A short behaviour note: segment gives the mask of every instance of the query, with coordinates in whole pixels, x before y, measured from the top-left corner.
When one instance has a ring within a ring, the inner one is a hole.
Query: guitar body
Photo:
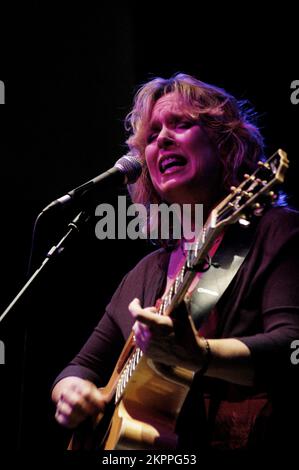
[[[177,442],[177,436],[175,430],[177,418],[191,385],[193,378],[193,372],[183,368],[166,366],[154,362],[144,355],[140,360],[129,382],[121,399],[114,408],[112,401],[107,405],[104,415],[100,414],[95,420],[87,420],[75,432],[68,448],[70,450],[132,450],[175,449]]]

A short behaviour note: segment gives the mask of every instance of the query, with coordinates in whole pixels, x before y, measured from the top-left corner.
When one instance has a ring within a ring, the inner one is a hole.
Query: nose
[[[157,144],[159,148],[167,148],[175,143],[175,139],[171,130],[168,128],[164,126],[163,126],[157,138]]]

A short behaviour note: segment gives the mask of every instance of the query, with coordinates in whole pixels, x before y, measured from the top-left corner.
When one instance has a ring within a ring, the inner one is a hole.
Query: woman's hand
[[[62,425],[69,428],[74,428],[89,416],[95,415],[104,409],[105,405],[105,401],[100,390],[91,382],[78,377],[66,377],[57,383],[52,392],[52,398],[55,403],[56,401],[56,412],[55,417],[58,422]]]
[[[254,369],[249,348],[240,340],[236,338],[208,339],[209,350],[207,350],[206,340],[198,334],[190,317],[183,306],[180,310],[175,311],[172,318],[166,315],[157,315],[157,309],[153,307],[142,308],[138,299],[134,299],[129,305],[129,309],[136,321],[133,327],[137,345],[151,358],[162,363],[173,366],[177,365],[197,372],[208,362],[208,367],[205,371],[206,375],[241,385],[250,386],[254,383]]]
[[[137,345],[152,359],[165,364],[173,366],[177,365],[195,371],[200,370],[204,362],[206,353],[206,347],[205,340],[200,337],[196,331],[192,321],[186,312],[175,312],[177,313],[174,319],[166,315],[158,315],[155,307],[142,308],[139,299],[134,299],[129,306],[129,310],[136,321],[133,328]]]

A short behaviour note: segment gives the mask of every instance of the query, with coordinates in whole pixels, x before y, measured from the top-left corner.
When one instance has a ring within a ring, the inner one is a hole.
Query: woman
[[[282,406],[276,400],[281,390],[277,378],[277,368],[283,376],[285,388],[290,376],[290,343],[299,336],[299,294],[295,284],[299,273],[298,252],[299,214],[276,204],[259,223],[246,259],[221,299],[198,331],[187,315],[182,315],[178,327],[170,316],[157,314],[156,302],[170,287],[185,261],[184,240],[174,246],[162,240],[163,248],[146,257],[123,279],[98,326],[79,354],[57,378],[52,394],[53,400],[57,403],[56,420],[63,425],[72,428],[105,407],[105,400],[97,386],[107,382],[126,339],[133,328],[137,344],[149,357],[167,365],[178,365],[195,373],[195,378],[180,415],[178,425],[179,447],[210,448],[224,450],[257,448],[279,439],[275,425]],[[154,203],[203,204],[205,222],[211,211],[229,190],[230,186],[240,182],[244,173],[252,172],[263,155],[262,137],[243,105],[223,90],[183,74],[178,74],[167,80],[158,77],[144,85],[137,93],[132,111],[126,120],[131,133],[128,142],[129,148],[138,154],[143,163],[143,174],[131,189],[132,200],[147,205]],[[200,274],[191,283],[186,299],[192,299]],[[213,254],[221,245],[223,237],[219,237],[211,249]]]

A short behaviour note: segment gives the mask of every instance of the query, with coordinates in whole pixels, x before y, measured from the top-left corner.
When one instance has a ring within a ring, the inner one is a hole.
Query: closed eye
[[[196,122],[192,120],[185,120],[187,121],[182,121],[177,123],[176,127],[178,128],[187,129],[192,127],[192,126],[196,124]]]
[[[148,144],[152,142],[157,138],[158,134],[158,132],[153,132],[151,133],[147,136],[146,142],[148,143]]]
[[[192,120],[185,120],[183,121],[179,120],[173,124],[173,128],[180,129],[188,129],[195,125],[196,123],[196,121]],[[148,144],[152,142],[158,137],[160,130],[153,130],[153,131],[149,133],[146,140]]]

